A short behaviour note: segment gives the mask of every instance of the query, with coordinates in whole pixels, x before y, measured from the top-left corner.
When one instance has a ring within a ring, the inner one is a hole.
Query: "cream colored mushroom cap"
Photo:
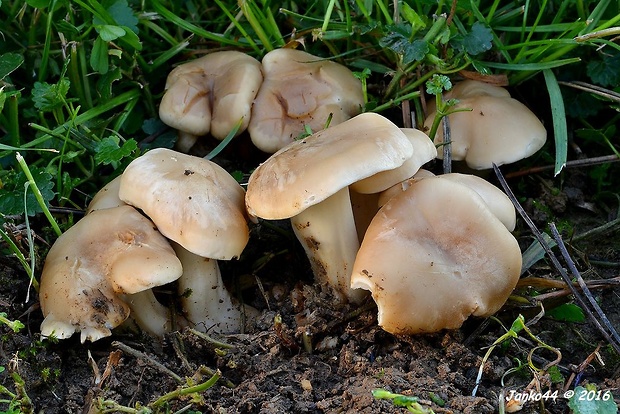
[[[257,94],[263,79],[260,62],[245,53],[234,51],[222,51],[212,53],[179,66],[169,73],[166,84],[166,91],[159,106],[159,114],[162,121],[173,128],[198,136],[209,133],[217,139],[223,140],[237,123],[243,119],[238,135],[246,129],[250,120],[252,103]]]
[[[97,192],[87,207],[86,214],[88,214],[93,211],[121,206],[126,204],[119,197],[120,180],[121,176],[118,176],[103,187]]]
[[[140,209],[152,220],[163,235],[178,243],[191,252],[203,257],[228,260],[239,256],[250,238],[244,207],[244,190],[230,174],[217,164],[202,158],[177,152],[169,149],[158,148],[150,151],[130,163],[122,175],[119,196],[123,201]]]
[[[400,167],[413,153],[413,148],[409,140],[399,128],[386,118],[374,113],[363,113],[347,121],[290,144],[271,156],[252,173],[249,180],[246,196],[246,209],[251,216],[269,219],[281,219],[293,217],[307,208],[320,202],[353,183],[382,171]]]
[[[413,155],[403,163],[400,167],[390,170],[383,171],[360,181],[351,184],[351,188],[358,193],[366,194],[379,193],[402,181],[411,177],[425,164],[437,157],[437,150],[435,146],[428,136],[419,130],[411,128],[400,128],[410,141],[413,147]]]
[[[451,173],[438,176],[434,178],[448,179],[464,185],[473,190],[480,195],[493,214],[503,223],[508,230],[512,232],[515,228],[516,224],[516,211],[513,204],[506,194],[494,185],[482,178],[471,174]]]
[[[252,141],[257,148],[268,153],[274,153],[293,141],[304,132],[304,126],[309,126],[313,132],[323,130],[331,114],[330,126],[334,126],[360,113],[364,103],[361,81],[355,77],[349,69],[338,63],[320,58],[299,50],[285,48],[273,50],[265,55],[262,61],[264,80],[253,106],[251,119],[248,128]]]
[[[500,165],[515,162],[530,156],[542,148],[546,141],[546,130],[540,121],[525,105],[511,97],[505,89],[494,86],[483,86],[484,82],[474,81],[464,81],[469,88],[456,86],[454,92],[446,94],[446,99],[455,98],[460,101],[454,108],[468,108],[472,111],[458,112],[449,115],[451,138],[451,155],[454,160],[465,160],[468,166],[475,169],[489,169],[494,163]],[[425,121],[425,127],[430,128],[436,113],[432,110]],[[437,145],[443,142],[443,130],[439,128],[434,141]],[[443,159],[443,151],[439,150],[437,157]],[[456,93],[460,90],[465,90],[465,95],[461,96]]]
[[[94,341],[110,334],[110,330],[125,320],[129,314],[128,307],[116,294],[132,294],[174,281],[181,276],[182,270],[181,264],[167,240],[155,230],[154,224],[129,205],[93,211],[84,217],[57,239],[47,255],[42,273],[39,293],[42,312],[45,318],[41,326],[42,336],[54,335],[60,339],[67,338],[77,331],[81,331],[81,339]]]
[[[353,268],[351,287],[370,290],[379,310],[378,315],[379,325],[388,332],[399,334],[412,334],[459,328],[469,315],[488,316],[496,312],[505,302],[518,281],[521,265],[521,254],[517,241],[488,208],[480,196],[464,185],[448,180],[429,178],[413,182],[408,189],[391,198],[379,211],[367,229]]]

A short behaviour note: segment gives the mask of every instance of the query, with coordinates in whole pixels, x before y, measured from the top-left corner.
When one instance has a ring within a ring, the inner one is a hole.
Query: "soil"
[[[7,369],[0,374],[0,384],[15,393],[16,386],[11,373],[16,373],[25,381],[24,391],[32,401],[34,413],[97,413],[107,406],[110,412],[122,412],[115,404],[133,408],[144,406],[177,389],[205,382],[216,369],[222,377],[209,389],[171,399],[161,412],[241,413],[404,413],[408,410],[372,396],[377,388],[419,398],[421,405],[439,413],[497,413],[511,390],[519,395],[550,391],[541,401],[524,403],[520,413],[569,413],[564,392],[589,383],[620,397],[619,358],[590,322],[567,322],[545,316],[537,320],[541,308],[531,304],[530,297],[554,291],[547,288],[518,287],[513,297],[493,319],[469,319],[460,330],[415,336],[394,336],[377,327],[376,310],[371,300],[359,307],[339,307],[312,285],[312,277],[302,249],[295,241],[285,222],[254,225],[250,244],[238,262],[222,264],[222,271],[231,288],[240,291],[243,300],[260,311],[259,317],[248,321],[245,333],[216,338],[230,345],[226,348],[187,329],[156,339],[126,328],[116,329],[112,337],[81,345],[78,335],[60,342],[40,341],[39,328],[42,318],[34,292],[27,298],[27,280],[18,263],[3,257],[0,269],[0,310],[27,326],[18,334],[1,325],[0,365]],[[565,172],[562,183],[543,173],[519,178],[520,194],[531,194],[520,199],[540,229],[550,221],[559,223],[567,238],[611,221],[615,208],[604,209],[605,203],[585,195],[592,184],[583,169]],[[568,245],[585,280],[606,279],[608,283],[592,292],[614,326],[620,326],[620,290],[613,283],[620,261],[617,232],[597,234]],[[532,334],[561,353],[562,358],[551,370],[538,372],[527,367],[530,351],[533,365],[541,369],[555,359],[557,354],[539,348],[525,332],[495,348],[485,363],[476,396],[472,396],[483,357],[493,342],[503,335],[519,314],[523,315]],[[557,270],[545,260],[537,262],[525,275],[560,280]],[[521,220],[515,235],[524,249],[532,242],[532,236]],[[554,294],[543,302],[547,311],[573,298]],[[163,288],[158,294],[163,297],[172,289]],[[0,403],[0,410],[7,410],[7,403]]]

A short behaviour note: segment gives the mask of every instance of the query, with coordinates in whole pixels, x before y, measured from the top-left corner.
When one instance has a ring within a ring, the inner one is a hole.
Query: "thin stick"
[[[620,336],[596,301],[586,283],[582,277],[570,255],[554,223],[550,223],[550,229],[559,249],[561,254],[565,261],[571,273],[594,310],[602,320],[608,331],[618,344],[620,344]]]
[[[123,343],[118,341],[112,342],[112,346],[118,348],[124,352],[135,357],[140,359],[144,361],[149,365],[163,373],[168,375],[172,378],[179,383],[183,384],[184,380],[178,375],[166,367],[162,364],[146,354],[142,352],[128,346]]]
[[[620,353],[620,345],[608,332],[600,323],[579,293],[577,288],[572,283],[572,281],[564,269],[539,230],[525,211],[516,198],[506,181],[498,167],[494,163],[493,169],[504,191],[513,203],[516,209],[527,224],[547,254],[547,255],[568,286],[575,299],[582,308],[595,327],[596,327],[618,353]]]
[[[449,117],[445,116],[442,121],[443,131],[443,143],[444,141],[443,150],[443,173],[447,174],[452,172],[451,164],[452,164],[451,139],[451,132],[449,120]]]
[[[575,160],[567,161],[563,168],[570,168],[586,166],[590,166],[613,162],[620,161],[620,157],[616,155],[608,155],[606,156],[594,157],[590,158]],[[540,172],[554,169],[554,165],[544,165],[546,166],[533,167],[525,170],[517,171],[506,174],[505,178],[510,179],[522,176],[536,173]]]

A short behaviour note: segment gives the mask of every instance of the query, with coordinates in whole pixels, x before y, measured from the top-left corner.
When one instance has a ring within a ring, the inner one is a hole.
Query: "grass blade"
[[[550,99],[556,150],[555,161],[554,175],[558,175],[566,164],[567,155],[568,135],[565,110],[563,99],[556,77],[550,69],[544,69],[543,74]]]

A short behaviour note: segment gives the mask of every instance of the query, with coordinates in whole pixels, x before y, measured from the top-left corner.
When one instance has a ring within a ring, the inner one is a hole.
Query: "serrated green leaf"
[[[420,61],[429,53],[430,47],[429,43],[422,39],[418,39],[411,41],[412,35],[412,29],[410,25],[401,24],[389,26],[390,32],[379,41],[380,45],[389,48],[403,57],[403,64],[407,65],[408,64],[415,61]]]
[[[452,41],[452,45],[459,51],[463,51],[472,56],[477,55],[491,49],[493,38],[492,31],[481,23],[476,21],[471,27],[471,31],[463,35],[456,35]]]
[[[553,365],[546,371],[549,376],[551,383],[554,384],[563,383],[565,380],[564,376],[560,370],[557,366],[558,365]]]
[[[403,55],[403,63],[406,65],[415,61],[422,61],[429,51],[430,47],[428,42],[422,39],[417,39],[408,45],[405,49]]]
[[[96,27],[100,37],[104,41],[108,42],[113,41],[125,35],[126,31],[122,27],[111,25],[102,25]]]
[[[426,82],[426,92],[431,95],[438,95],[448,90],[452,89],[452,84],[448,76],[443,75],[439,75],[435,74],[431,79]]]
[[[61,78],[57,84],[50,84],[46,82],[35,82],[32,94],[32,99],[36,108],[41,111],[46,112],[51,111],[63,105],[70,87],[70,81],[66,78]]]
[[[615,88],[620,82],[620,70],[617,69],[620,67],[620,52],[610,55],[603,55],[601,60],[590,61],[587,65],[587,73],[593,82],[599,85],[606,87],[610,86]]]
[[[125,26],[129,28],[133,33],[138,34],[138,19],[135,14],[133,10],[128,4],[127,0],[116,0],[112,2],[106,2],[104,5],[112,17],[119,26]]]
[[[27,189],[26,204],[24,206],[24,194],[25,184],[28,180],[22,172],[17,173],[13,173],[8,177],[4,177],[3,181],[5,185],[0,191],[0,211],[5,215],[17,215],[27,213],[30,217],[42,211],[31,188]],[[55,195],[53,190],[54,184],[52,179],[52,175],[43,169],[35,167],[30,168],[35,182],[41,193],[45,204],[49,206],[49,201],[53,199]]]
[[[615,402],[613,397],[609,391],[598,394],[595,389],[589,389],[579,386],[574,389],[574,395],[569,400],[568,405],[574,414],[618,414],[618,406]]]
[[[137,142],[132,139],[126,141],[120,146],[120,138],[117,136],[109,136],[97,143],[95,147],[95,161],[98,165],[102,164],[106,165],[118,162],[129,155],[137,149]]]
[[[153,135],[158,134],[162,131],[168,127],[160,120],[155,118],[151,118],[144,121],[142,125],[142,129],[146,134]]]
[[[567,322],[572,322],[579,323],[585,321],[585,316],[582,308],[574,304],[570,303],[566,303],[546,311],[546,315],[556,320]]]
[[[0,80],[2,80],[7,76],[14,71],[19,68],[24,61],[24,57],[22,55],[15,53],[5,53],[0,56]]]
[[[163,148],[172,148],[176,142],[177,136],[177,132],[166,125],[159,119],[152,118],[144,121],[142,125],[142,130],[147,134],[157,136],[153,141],[149,140],[148,143],[140,143],[140,149]]]

